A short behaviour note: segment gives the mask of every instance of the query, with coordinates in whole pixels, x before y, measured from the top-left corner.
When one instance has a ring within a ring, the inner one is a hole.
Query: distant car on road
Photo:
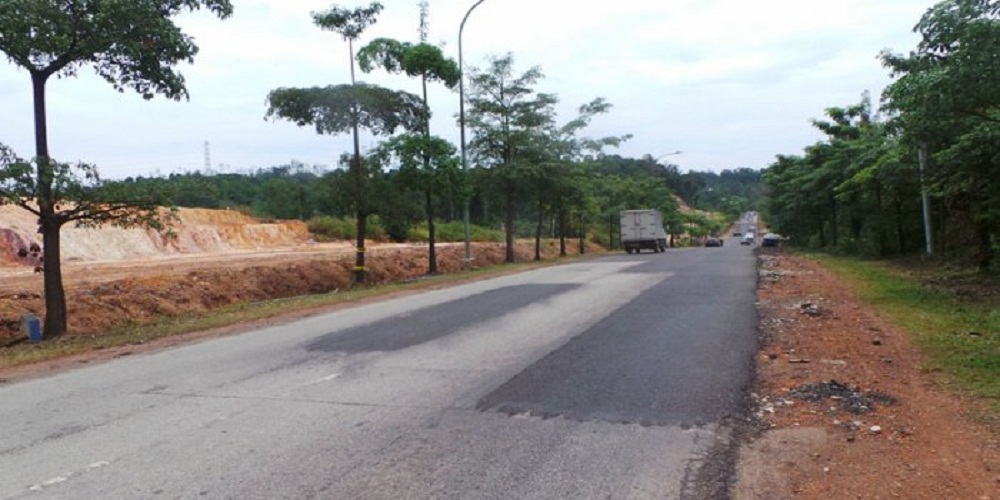
[[[772,233],[766,233],[762,238],[762,247],[775,247],[779,246],[780,236],[776,234]]]
[[[755,242],[755,235],[752,233],[746,233],[740,243],[742,245],[753,245]]]
[[[705,247],[721,247],[724,245],[724,241],[720,238],[710,237],[705,241]]]

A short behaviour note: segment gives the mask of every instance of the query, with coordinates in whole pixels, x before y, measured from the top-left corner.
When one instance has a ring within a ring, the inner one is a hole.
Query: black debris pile
[[[790,391],[791,396],[802,401],[813,402],[820,402],[826,400],[836,401],[840,409],[855,414],[865,414],[874,411],[876,407],[876,403],[886,405],[893,405],[897,403],[896,399],[890,395],[874,391],[863,392],[860,388],[838,382],[834,380],[829,381],[803,385]]]

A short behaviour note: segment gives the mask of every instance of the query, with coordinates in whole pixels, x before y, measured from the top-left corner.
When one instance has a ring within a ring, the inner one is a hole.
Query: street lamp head
[[[676,155],[682,154],[682,151],[678,150],[673,152],[663,154],[655,158],[654,161],[657,161],[667,156]]]

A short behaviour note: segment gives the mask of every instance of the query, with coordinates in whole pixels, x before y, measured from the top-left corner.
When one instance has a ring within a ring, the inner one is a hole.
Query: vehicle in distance
[[[766,233],[762,238],[762,247],[775,247],[779,246],[780,236],[774,233]]]
[[[755,237],[753,233],[748,233],[744,235],[744,236],[740,243],[742,244],[740,245],[753,245],[755,241]]]
[[[705,241],[705,247],[721,247],[724,245],[724,241],[720,238],[710,237]]]
[[[644,249],[649,249],[655,252],[664,252],[667,247],[666,232],[664,228],[662,214],[654,209],[642,209],[638,210],[625,210],[620,213],[620,229],[622,245],[627,253],[637,253]]]

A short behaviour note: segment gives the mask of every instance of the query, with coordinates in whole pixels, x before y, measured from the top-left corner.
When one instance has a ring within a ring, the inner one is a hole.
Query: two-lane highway
[[[671,250],[663,254],[613,255],[371,304],[252,332],[0,387],[0,498],[88,498],[381,499],[725,498],[732,450],[733,421],[742,416],[756,343],[755,268],[751,248],[729,241],[725,247]]]

